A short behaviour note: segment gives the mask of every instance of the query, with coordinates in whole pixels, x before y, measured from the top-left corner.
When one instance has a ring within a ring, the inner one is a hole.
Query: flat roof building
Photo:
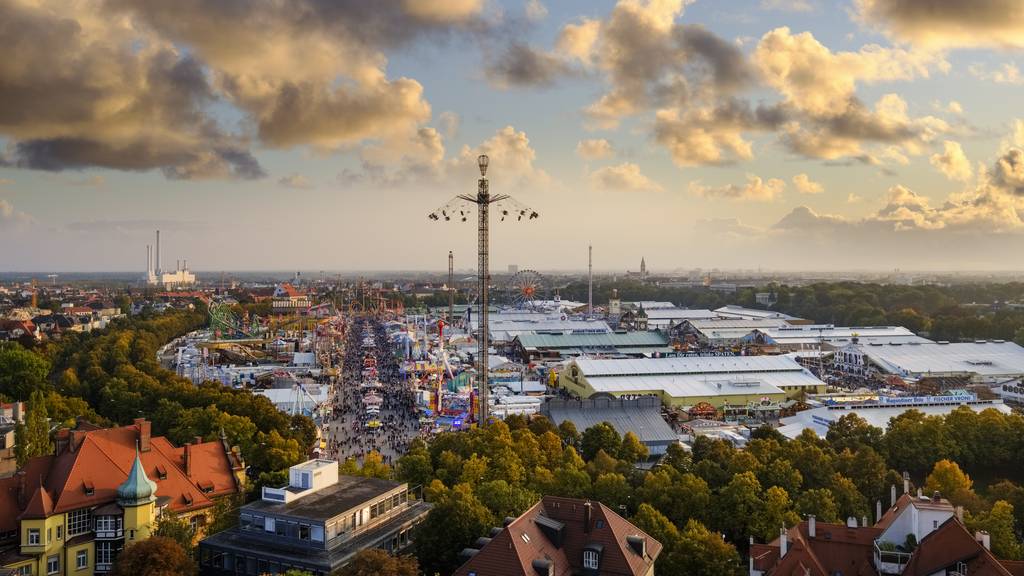
[[[527,363],[540,359],[556,359],[573,357],[585,354],[602,354],[624,356],[648,356],[658,354],[666,354],[674,351],[669,344],[667,336],[659,332],[612,332],[596,334],[550,334],[546,333],[528,334],[521,334],[514,339],[512,345],[514,354]]]
[[[678,442],[679,438],[662,416],[660,401],[654,397],[642,397],[634,399],[619,399],[603,397],[581,400],[551,399],[542,406],[541,410],[554,424],[559,425],[564,421],[572,421],[578,430],[583,430],[604,422],[610,423],[622,437],[628,432],[633,432],[646,447],[651,455],[658,456],[666,453],[669,445]]]
[[[869,343],[852,343],[837,350],[834,359],[834,365],[841,372],[862,375],[877,373],[898,376],[905,380],[914,381],[929,377],[966,377],[976,382],[995,383],[1024,376],[1024,348],[1012,342],[997,340],[965,343],[952,343],[940,342],[895,344]]]
[[[362,549],[380,548],[392,552],[400,552],[410,547],[412,528],[425,517],[431,506],[413,494],[407,484],[372,478],[339,476],[337,461],[314,459],[289,468],[289,484],[280,488],[263,487],[262,499],[239,508],[239,526],[204,538],[199,545],[201,573],[208,576],[278,574],[294,568],[319,576],[325,576],[345,565]]]
[[[704,402],[716,407],[770,404],[782,402],[788,397],[804,393],[820,393],[824,391],[825,384],[793,359],[785,356],[692,356],[678,357],[631,359],[600,359],[581,357],[574,360],[560,374],[559,386],[582,398],[589,398],[596,394],[605,394],[617,397],[650,395],[659,397],[664,405],[676,407],[691,406]]]
[[[757,328],[743,338],[742,343],[769,349],[775,352],[784,353],[806,350],[833,350],[857,342],[865,344],[930,344],[934,341],[918,336],[906,328],[898,326],[837,327],[833,325],[809,325],[784,325],[772,327]]]

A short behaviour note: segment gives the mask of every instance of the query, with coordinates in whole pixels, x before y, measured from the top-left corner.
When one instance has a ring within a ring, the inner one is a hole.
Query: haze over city
[[[1021,193],[1024,188],[1024,124],[1016,116],[1024,81],[1015,62],[1024,43],[1024,14],[1015,2],[901,2],[894,0],[591,1],[494,0],[286,3],[281,2],[1,1],[0,151],[0,271],[142,270],[154,228],[165,233],[165,259],[187,258],[196,270],[340,269],[442,270],[449,248],[468,269],[476,250],[473,223],[431,222],[425,216],[457,193],[475,192],[477,154],[490,154],[492,192],[512,194],[541,215],[537,221],[495,224],[491,262],[546,269],[584,269],[587,243],[593,243],[598,270],[632,270],[644,255],[654,271],[688,268],[1015,270],[1024,232]]]

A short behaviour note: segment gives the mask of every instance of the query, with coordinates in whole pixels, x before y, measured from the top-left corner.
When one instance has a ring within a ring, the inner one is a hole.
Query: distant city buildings
[[[147,245],[147,271],[145,277],[145,283],[150,286],[156,286],[166,289],[172,289],[196,285],[196,276],[187,268],[187,260],[181,260],[177,261],[175,269],[171,271],[162,270],[161,257],[160,231],[156,230],[156,237],[155,252],[153,246]]]

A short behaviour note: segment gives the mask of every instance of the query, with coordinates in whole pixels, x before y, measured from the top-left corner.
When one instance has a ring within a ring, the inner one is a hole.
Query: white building
[[[991,408],[1008,415],[1012,410],[1000,400],[978,400],[974,394],[959,393],[941,396],[893,397],[879,397],[877,401],[858,404],[839,404],[802,411],[793,416],[781,419],[780,433],[790,438],[796,438],[806,429],[810,429],[821,437],[825,437],[830,426],[847,414],[855,414],[862,418],[870,425],[886,430],[890,419],[912,409],[917,410],[927,415],[937,415],[944,416],[964,405],[977,412]]]
[[[744,338],[744,344],[774,348],[783,353],[805,350],[830,350],[843,347],[856,341],[862,344],[929,344],[934,342],[916,335],[908,329],[898,326],[838,327],[831,325],[783,325],[756,329]]]
[[[834,365],[837,370],[850,374],[861,375],[876,373],[895,375],[907,381],[916,381],[926,377],[940,378],[959,377],[970,378],[973,382],[994,384],[1024,377],[1024,348],[1012,342],[995,340],[964,343],[948,343],[944,342],[926,343],[909,342],[905,344],[887,343],[852,343],[837,350],[834,357]]]

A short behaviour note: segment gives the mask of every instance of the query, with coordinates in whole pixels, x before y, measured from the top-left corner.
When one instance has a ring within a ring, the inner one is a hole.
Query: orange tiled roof
[[[57,513],[107,504],[116,500],[116,489],[127,477],[135,456],[136,442],[148,432],[150,423],[138,419],[135,424],[116,428],[98,429],[85,423],[76,430],[58,434],[59,454],[34,458],[14,477],[0,480],[0,531],[17,528],[16,518],[22,514]],[[149,448],[139,453],[147,476],[156,483],[158,501],[177,513],[205,508],[213,504],[211,498],[237,491],[233,471],[242,465],[237,457],[227,451],[222,441],[204,442],[184,447],[175,447],[164,437],[149,438]],[[192,466],[185,466],[186,449]]]
[[[957,564],[962,562],[967,566],[967,574],[973,576],[1012,576],[1012,572],[1005,567],[980,543],[967,530],[965,526],[953,516],[922,539],[906,567],[904,574],[930,574],[956,568]]]

